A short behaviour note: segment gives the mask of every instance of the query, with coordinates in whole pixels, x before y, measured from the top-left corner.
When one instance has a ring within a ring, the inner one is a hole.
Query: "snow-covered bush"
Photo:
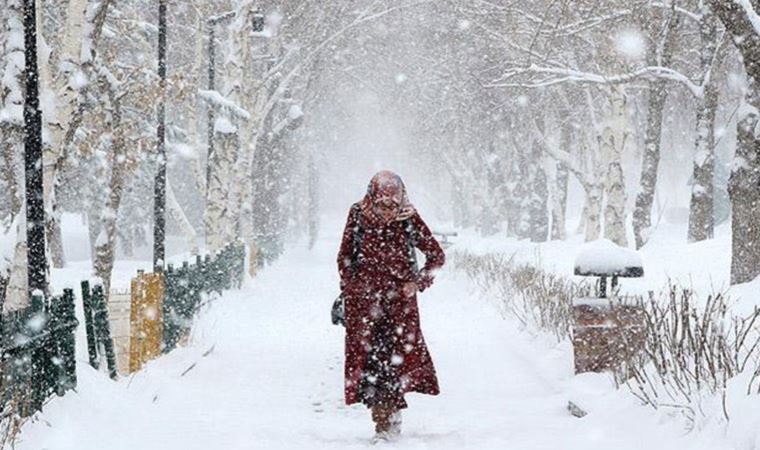
[[[503,312],[519,320],[525,327],[552,334],[559,342],[569,337],[572,325],[572,298],[585,293],[588,289],[586,285],[574,283],[568,279],[544,271],[532,266],[515,264],[513,259],[493,254],[481,256],[462,252],[453,252],[451,257],[456,268],[465,272],[482,290],[496,295]]]
[[[731,418],[726,401],[730,379],[748,371],[754,374],[746,387],[746,394],[755,393],[757,384],[760,335],[756,328],[760,312],[757,308],[745,318],[731,315],[729,301],[725,296],[718,294],[709,295],[703,305],[692,291],[672,285],[658,296],[651,292],[645,305],[646,317],[646,339],[645,348],[638,365],[634,365],[628,373],[632,376],[625,382],[641,401],[657,409],[671,408],[683,414],[691,427],[698,426],[702,420],[712,415],[708,405],[720,400],[722,414],[727,421]]]

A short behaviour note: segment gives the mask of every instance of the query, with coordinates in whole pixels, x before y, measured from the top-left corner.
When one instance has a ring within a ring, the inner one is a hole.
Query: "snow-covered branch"
[[[749,0],[734,0],[734,2],[743,8],[748,18],[754,29],[756,34],[760,35],[760,17]]]
[[[515,68],[499,79],[485,87],[542,87],[565,82],[573,82],[595,84],[606,84],[611,85],[628,83],[639,78],[659,78],[680,83],[689,89],[695,97],[702,97],[704,93],[703,87],[692,82],[689,78],[677,71],[666,67],[652,66],[642,68],[626,74],[606,75],[562,68],[544,67],[533,64],[524,68]],[[550,78],[534,82],[515,82],[507,83],[506,81],[522,75],[545,75],[558,78]]]
[[[200,89],[198,92],[199,97],[211,106],[240,119],[249,120],[251,116],[250,113],[222,95],[219,91],[205,90]]]

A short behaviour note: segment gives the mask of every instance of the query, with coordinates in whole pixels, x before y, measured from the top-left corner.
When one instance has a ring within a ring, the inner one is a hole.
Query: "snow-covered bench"
[[[598,294],[600,298],[607,298],[606,282],[608,277],[612,277],[612,291],[617,285],[619,277],[630,278],[643,276],[644,272],[642,260],[639,254],[632,250],[621,247],[606,239],[602,239],[585,244],[575,262],[574,274],[580,276],[592,276],[600,278]]]
[[[432,230],[433,235],[439,238],[439,243],[444,249],[450,247],[454,243],[448,240],[449,237],[457,237],[458,235],[457,231],[452,231]]]

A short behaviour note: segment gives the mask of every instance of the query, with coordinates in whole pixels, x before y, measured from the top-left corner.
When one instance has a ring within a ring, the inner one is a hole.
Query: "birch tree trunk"
[[[24,214],[19,214],[16,218],[12,227],[16,233],[16,242],[15,246],[3,303],[3,313],[18,311],[29,305],[28,286],[28,263],[26,239],[26,227],[27,222]]]
[[[258,123],[254,108],[257,103],[257,97],[251,88],[251,84],[259,84],[253,79],[256,75],[251,68],[253,40],[249,33],[250,24],[248,21],[253,11],[253,2],[242,1],[236,11],[236,17],[229,29],[230,35],[228,42],[228,54],[225,66],[226,83],[225,97],[249,112],[254,112],[254,116],[246,121],[241,121],[238,126],[239,145],[233,172],[228,173],[232,180],[228,198],[228,219],[232,222],[231,226],[235,231],[228,239],[234,239],[242,237],[243,227],[250,228],[247,224],[248,219],[244,211],[244,198],[249,190],[252,160],[257,138],[255,132]]]
[[[4,56],[2,87],[3,100],[2,123],[3,136],[2,149],[8,168],[16,171],[7,175],[8,184],[16,191],[11,193],[14,204],[15,214],[10,229],[17,233],[5,291],[4,312],[16,311],[28,306],[28,262],[26,241],[25,186],[23,163],[21,157],[21,147],[24,137],[24,119],[23,115],[24,105],[24,60],[25,56],[23,18],[23,6],[21,0],[9,0],[6,4],[4,31],[20,38],[8,41]]]
[[[611,117],[603,133],[601,145],[603,158],[607,162],[604,187],[606,198],[606,204],[604,218],[604,237],[622,247],[627,247],[626,224],[626,200],[625,183],[622,165],[622,158],[628,138],[627,99],[623,91],[614,88],[611,100]]]
[[[109,296],[111,279],[114,264],[117,235],[117,219],[125,185],[127,166],[127,158],[121,121],[122,116],[120,100],[114,90],[114,86],[108,85],[108,80],[102,79],[101,83],[108,94],[111,115],[110,130],[112,135],[111,144],[111,150],[109,154],[111,173],[108,190],[108,197],[99,217],[100,230],[95,243],[94,272],[103,282],[104,292]]]
[[[227,211],[230,187],[238,146],[237,130],[225,117],[218,117],[215,125],[215,150],[209,162],[212,167],[208,183],[208,198],[204,218],[207,249],[212,252],[221,249],[228,241],[233,233],[231,220]]]
[[[193,255],[198,254],[199,249],[197,239],[197,233],[182,209],[181,206],[177,200],[172,186],[167,178],[166,192],[167,196],[167,211],[171,217],[175,220],[187,240],[188,245]]]
[[[588,242],[598,240],[601,235],[601,216],[603,193],[604,192],[602,183],[593,182],[584,186],[586,195],[586,203],[584,209],[583,221],[585,224],[585,241]]]
[[[21,211],[23,201],[24,183],[23,179],[20,175],[23,171],[20,158],[21,152],[20,144],[23,140],[23,115],[24,89],[23,85],[24,55],[23,39],[6,39],[3,51],[1,68],[3,75],[0,79],[0,95],[2,99],[2,109],[0,113],[0,149],[4,163],[4,170],[2,175],[8,189],[6,195],[10,198],[11,210],[11,217],[15,218]],[[4,36],[23,36],[23,14],[20,0],[7,0],[4,5],[5,12],[2,30]]]
[[[75,87],[81,60],[82,47],[85,37],[85,31],[87,0],[70,0],[68,4],[64,34],[59,55],[59,71],[55,80],[51,80],[49,75],[42,75],[43,85],[53,89],[56,94],[55,114],[47,118],[50,140],[43,150],[43,169],[44,199],[46,215],[46,233],[51,252],[53,267],[60,268],[65,264],[60,223],[60,213],[55,206],[54,177],[65,136],[78,103],[78,91]],[[42,74],[50,73],[43,69]]]

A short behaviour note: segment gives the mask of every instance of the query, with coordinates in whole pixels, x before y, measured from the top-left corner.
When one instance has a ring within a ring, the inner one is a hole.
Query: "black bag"
[[[341,325],[345,326],[344,318],[345,314],[345,301],[342,293],[335,300],[332,306],[331,313],[331,320],[333,325]]]
[[[359,205],[354,205],[352,213],[356,215],[356,225],[353,236],[352,270],[355,274],[358,269],[359,259],[359,252],[363,230],[361,223],[361,217]],[[418,266],[415,249],[416,246],[414,228],[410,220],[404,220],[404,228],[407,235],[407,246],[409,262],[416,274],[418,270]],[[331,310],[331,320],[333,325],[341,325],[345,326],[345,299],[342,292],[334,301]]]

